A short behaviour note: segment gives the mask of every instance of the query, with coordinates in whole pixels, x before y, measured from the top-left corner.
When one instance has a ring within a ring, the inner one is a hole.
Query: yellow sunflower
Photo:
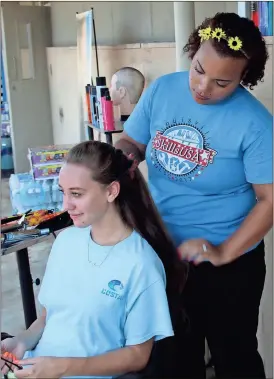
[[[198,33],[199,37],[201,37],[201,43],[204,40],[209,40],[211,36],[211,27],[208,27],[204,29],[200,29]]]
[[[223,39],[226,38],[226,34],[221,28],[217,28],[213,31],[212,32],[212,37],[218,39],[219,43],[220,41],[220,39],[223,38]]]
[[[230,37],[228,40],[228,46],[232,49],[236,51],[240,50],[242,46],[242,42],[237,36],[235,37]]]

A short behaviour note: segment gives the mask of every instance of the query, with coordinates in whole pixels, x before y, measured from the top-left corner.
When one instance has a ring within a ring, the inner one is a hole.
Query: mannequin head
[[[110,94],[114,105],[120,107],[121,114],[128,115],[131,113],[134,107],[137,103],[143,91],[145,84],[145,79],[142,73],[136,69],[132,67],[123,67],[114,73],[112,77],[111,82]]]

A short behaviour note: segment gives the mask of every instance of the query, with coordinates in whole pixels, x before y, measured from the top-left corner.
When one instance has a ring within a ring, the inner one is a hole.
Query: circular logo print
[[[191,125],[183,124],[178,124],[168,128],[162,132],[157,132],[153,140],[151,154],[153,164],[157,167],[161,168],[173,179],[187,177],[191,172],[191,176],[197,169],[199,176],[208,164],[213,162],[213,158],[216,153],[213,149],[205,148],[205,137],[200,131]]]

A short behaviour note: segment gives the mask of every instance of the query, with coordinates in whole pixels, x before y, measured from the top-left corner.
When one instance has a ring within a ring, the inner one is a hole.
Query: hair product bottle
[[[101,99],[102,99],[105,89],[107,89],[106,82],[106,78],[104,77],[96,77],[96,95],[97,99],[98,115],[98,121],[99,125],[98,125],[102,130],[103,128],[103,123],[102,106]]]
[[[115,125],[114,116],[113,103],[110,96],[110,94],[108,88],[105,92],[105,96],[103,97],[102,98],[102,104],[103,118],[103,122],[104,130],[109,131],[115,131]]]

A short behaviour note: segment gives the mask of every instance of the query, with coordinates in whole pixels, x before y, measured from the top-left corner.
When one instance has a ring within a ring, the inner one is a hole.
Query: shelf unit
[[[91,123],[87,122],[84,123],[86,128],[87,135],[89,140],[93,140],[94,138],[94,134],[93,132],[94,130],[100,133],[100,134],[104,134],[106,137],[106,142],[112,145],[113,143],[112,135],[115,134],[124,132],[123,131],[123,122],[117,121],[115,121],[115,130],[111,131],[109,131],[99,128]]]
[[[237,4],[237,12],[239,16],[244,17],[251,18],[251,1],[238,1]],[[265,40],[266,40],[267,44],[273,44],[273,35],[271,36],[264,36]]]

